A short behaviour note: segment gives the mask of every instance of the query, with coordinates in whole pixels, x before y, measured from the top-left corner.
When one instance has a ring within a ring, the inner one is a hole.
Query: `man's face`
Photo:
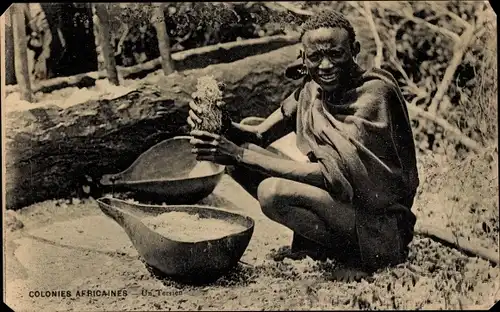
[[[302,40],[304,51],[304,55],[305,65],[313,79],[317,83],[326,91],[330,91],[335,89],[341,84],[345,83],[349,76],[349,72],[353,66],[353,56],[348,32],[342,28],[319,28],[319,29],[307,31],[304,35]]]

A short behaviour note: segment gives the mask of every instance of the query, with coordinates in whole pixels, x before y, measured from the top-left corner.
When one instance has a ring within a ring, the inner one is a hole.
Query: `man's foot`
[[[273,250],[270,255],[271,258],[275,261],[282,261],[286,258],[293,260],[301,260],[305,259],[308,255],[305,251],[294,251],[288,246],[284,246],[279,248],[279,249],[275,251]]]
[[[291,248],[292,252],[299,252],[304,253],[314,260],[319,261],[325,261],[330,257],[332,253],[327,248],[296,233],[294,233],[292,244]]]
[[[373,279],[372,275],[368,273],[363,270],[352,267],[342,266],[335,269],[327,274],[327,278],[332,281],[336,281],[348,283],[356,281],[358,282],[364,279],[368,281],[372,281]],[[308,251],[304,250],[298,251],[294,251],[291,247],[287,246],[283,246],[276,250],[271,252],[270,257],[275,261],[280,262],[287,258],[295,261],[299,261],[304,259],[308,256],[314,260],[321,261],[325,261],[317,256],[319,255],[312,254]]]
[[[276,261],[282,261],[286,258],[294,260],[302,260],[309,256],[312,260],[319,261],[325,261],[329,258],[332,258],[332,253],[327,249],[323,246],[312,241],[295,233],[293,239],[291,246],[284,246],[275,251],[271,252],[271,258]]]
[[[286,258],[293,260],[302,260],[309,256],[312,260],[319,261],[325,261],[328,259],[328,255],[325,251],[311,250],[298,250],[288,246],[284,246],[275,251],[272,251],[270,257],[275,261],[282,261]]]

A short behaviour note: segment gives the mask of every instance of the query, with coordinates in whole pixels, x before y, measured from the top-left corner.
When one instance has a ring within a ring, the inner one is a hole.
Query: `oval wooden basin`
[[[224,174],[225,167],[209,162],[198,162],[195,155],[191,153],[192,146],[189,142],[192,137],[186,136],[178,136],[158,143],[139,156],[135,162],[128,168],[120,173],[104,175],[99,183],[104,186],[112,186],[134,192],[152,202],[172,204],[193,204],[211,194]]]
[[[208,283],[214,281],[235,267],[246,249],[253,234],[254,228],[254,220],[248,217],[216,208],[205,206],[177,205],[163,206],[136,204],[117,199],[104,197],[97,200],[99,207],[106,215],[116,221],[125,231],[134,246],[147,264],[171,279],[190,284]],[[170,239],[152,230],[141,221],[144,217],[153,216],[172,211],[184,212],[192,214],[198,214],[202,218],[215,218],[242,225],[246,230],[216,239],[197,242],[181,242]]]

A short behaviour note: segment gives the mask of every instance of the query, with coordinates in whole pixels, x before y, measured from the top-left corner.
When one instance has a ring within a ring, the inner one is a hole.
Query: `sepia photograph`
[[[497,47],[497,15],[491,1],[334,1],[13,3],[0,12],[2,166],[3,302],[14,311],[201,311],[312,310],[488,310],[499,304],[500,290]]]

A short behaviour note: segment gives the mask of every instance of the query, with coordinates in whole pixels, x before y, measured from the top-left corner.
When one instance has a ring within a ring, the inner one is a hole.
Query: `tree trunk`
[[[5,27],[4,25],[5,33],[5,84],[9,85],[18,84],[15,76],[15,53],[13,31],[11,16],[12,17],[10,10],[5,11]]]
[[[160,51],[161,61],[162,68],[165,75],[168,75],[174,72],[174,66],[171,55],[170,42],[166,26],[164,14],[164,3],[159,3],[155,5],[153,16],[153,22],[156,29],[159,51]]]
[[[80,3],[76,6],[75,3],[40,3],[49,26],[52,39],[48,49],[47,68],[49,78],[64,77],[97,70],[97,56],[95,50],[95,38],[92,31],[93,25],[91,8],[91,4],[87,3]]]
[[[109,15],[106,4],[100,3],[95,4],[96,13],[99,23],[98,23],[100,39],[100,45],[106,68],[108,79],[111,83],[115,85],[119,85],[118,74],[117,75],[116,63],[113,49],[111,45],[111,35],[109,21]]]
[[[27,45],[27,40],[25,20],[25,10],[28,9],[26,4],[17,3],[13,5],[11,9],[13,29],[13,33],[15,49],[15,72],[21,95],[21,99],[30,102],[34,101],[31,89],[31,84],[28,66]]]
[[[44,200],[69,196],[78,196],[84,175],[92,177],[94,181],[99,181],[102,174],[116,173],[125,169],[142,153],[153,145],[167,138],[188,133],[189,128],[186,121],[190,96],[195,90],[198,77],[211,75],[227,84],[225,99],[234,122],[249,116],[265,117],[278,107],[279,103],[297,87],[300,82],[285,79],[284,72],[287,65],[296,59],[298,49],[296,45],[230,63],[173,73],[168,77],[162,77],[144,85],[141,89],[111,100],[90,101],[65,108],[55,106],[8,113],[5,118],[6,134],[6,207],[15,209]],[[159,111],[167,112],[160,115]]]

